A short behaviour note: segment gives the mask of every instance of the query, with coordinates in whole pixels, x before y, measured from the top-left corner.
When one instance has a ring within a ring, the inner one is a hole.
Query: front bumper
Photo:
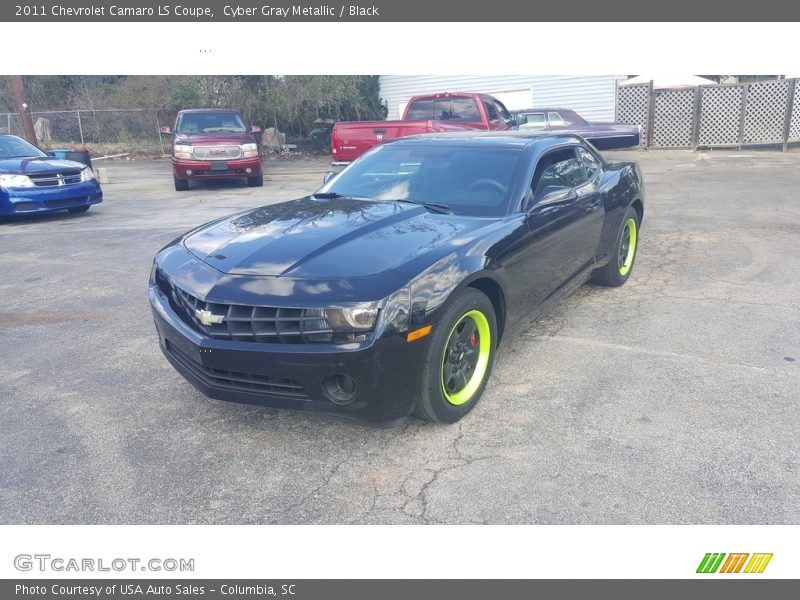
[[[26,214],[51,212],[100,203],[103,199],[102,190],[96,180],[60,186],[54,186],[23,188],[0,189],[0,215]]]
[[[179,159],[173,157],[172,161],[174,177],[178,179],[203,179],[249,177],[258,177],[262,172],[261,157],[243,158],[220,161],[201,160]]]
[[[392,335],[344,346],[325,344],[274,344],[217,340],[206,337],[188,326],[172,308],[166,295],[157,286],[150,286],[149,295],[162,352],[175,369],[205,395],[222,400],[303,411],[312,411],[337,415],[375,424],[388,424],[404,419],[413,412],[422,386],[421,374],[429,337],[408,343],[403,335]],[[346,374],[356,381],[355,399],[348,404],[336,404],[323,392],[323,382],[328,375]]]

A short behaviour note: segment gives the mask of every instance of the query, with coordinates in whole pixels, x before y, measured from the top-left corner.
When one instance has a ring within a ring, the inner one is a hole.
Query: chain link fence
[[[68,148],[83,144],[95,155],[128,154],[134,157],[150,157],[163,156],[169,145],[160,134],[160,123],[157,111],[138,109],[104,109],[98,110],[55,111],[35,112],[31,114],[39,145],[45,149]],[[0,133],[22,134],[22,127],[17,113],[0,113]]]
[[[616,121],[640,125],[643,131],[641,146],[655,148],[741,147],[746,145],[780,144],[785,151],[789,143],[800,142],[800,86],[797,79],[779,79],[747,83],[699,86],[695,88],[667,89],[653,89],[652,83],[629,86],[618,86],[616,92]]]

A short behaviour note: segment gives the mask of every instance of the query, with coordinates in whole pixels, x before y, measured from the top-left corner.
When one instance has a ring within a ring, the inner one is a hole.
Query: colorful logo
[[[773,553],[733,553],[729,554],[721,553],[706,553],[696,570],[697,573],[763,573],[773,556]]]

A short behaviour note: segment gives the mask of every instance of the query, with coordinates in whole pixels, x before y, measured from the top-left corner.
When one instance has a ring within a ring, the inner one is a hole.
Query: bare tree
[[[23,79],[21,75],[11,75],[9,79],[15,106],[19,115],[23,136],[27,141],[38,147],[38,143],[33,124],[30,112],[30,106],[25,97]]]

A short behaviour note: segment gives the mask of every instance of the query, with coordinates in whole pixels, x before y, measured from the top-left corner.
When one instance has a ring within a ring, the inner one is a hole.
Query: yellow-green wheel
[[[640,227],[640,216],[634,208],[630,207],[626,212],[613,238],[609,240],[607,248],[603,253],[608,259],[607,263],[594,272],[592,278],[594,282],[603,285],[615,287],[624,284],[631,274],[636,258],[638,248]]]
[[[440,318],[433,324],[432,332],[428,339],[422,377],[422,385],[415,412],[423,419],[445,423],[451,423],[457,421],[469,412],[479,400],[490,376],[498,336],[496,310],[489,298],[479,290],[468,287],[455,293],[441,310]]]
[[[620,276],[624,277],[630,272],[635,255],[638,235],[638,226],[635,218],[631,217],[625,221],[618,249],[617,263]]]
[[[461,316],[452,328],[443,353],[440,372],[441,376],[442,392],[447,401],[454,405],[461,405],[467,402],[474,396],[485,376],[488,365],[492,342],[489,321],[481,311],[473,309]]]

